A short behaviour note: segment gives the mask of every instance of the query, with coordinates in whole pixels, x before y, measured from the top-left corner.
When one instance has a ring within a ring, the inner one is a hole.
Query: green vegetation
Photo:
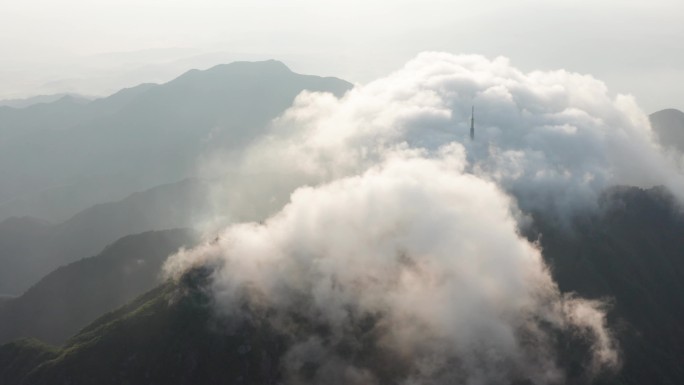
[[[59,350],[36,339],[22,339],[0,346],[0,363],[3,363],[0,367],[0,383],[5,384],[11,384],[16,382],[18,378],[21,378],[28,373],[30,373],[42,363],[55,358],[58,354]]]
[[[39,350],[23,342],[4,345],[0,350],[0,354],[16,357],[10,365],[0,365],[0,384],[50,384],[156,384],[273,383],[277,376],[276,367],[271,365],[283,352],[283,338],[270,332],[268,328],[259,328],[246,324],[229,334],[217,332],[217,320],[211,315],[209,298],[196,282],[203,279],[199,272],[178,283],[167,283],[139,297],[131,303],[101,317],[68,341],[61,349]]]

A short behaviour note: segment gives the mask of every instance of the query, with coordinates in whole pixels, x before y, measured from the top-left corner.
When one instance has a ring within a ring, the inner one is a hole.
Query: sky
[[[279,59],[297,72],[340,77],[356,83],[366,83],[400,68],[403,64],[424,50],[480,54],[490,58],[505,56],[523,71],[563,69],[592,75],[606,82],[612,93],[632,93],[646,113],[669,107],[684,108],[684,56],[679,44],[684,37],[684,25],[679,18],[684,12],[684,2],[671,0],[637,1],[623,0],[523,1],[384,1],[243,0],[231,1],[207,0],[190,1],[168,0],[33,0],[15,1],[1,0],[0,5],[0,49],[3,53],[0,63],[0,99],[64,92],[75,92],[93,96],[109,94],[121,88],[145,82],[167,81],[191,68],[207,68],[216,64],[238,60]]]

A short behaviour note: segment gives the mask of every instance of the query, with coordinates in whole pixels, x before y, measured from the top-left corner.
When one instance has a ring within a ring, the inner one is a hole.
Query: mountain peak
[[[681,111],[675,108],[665,108],[667,109],[660,110],[653,113],[652,115],[660,114],[667,113],[665,114],[670,114],[672,113],[677,114],[684,115],[684,112]]]
[[[263,70],[278,71],[286,73],[290,73],[292,72],[289,67],[282,62],[274,59],[271,59],[263,61],[239,61],[228,63],[215,65],[206,71],[231,70],[241,70],[256,69]]]
[[[203,80],[217,81],[226,78],[240,78],[258,76],[278,76],[294,74],[285,64],[279,61],[271,59],[272,60],[249,62],[251,61],[239,61],[216,65],[206,70],[192,69],[166,84],[190,83]]]
[[[649,116],[650,122],[656,137],[662,146],[666,148],[675,149],[681,152],[684,152],[684,112],[673,108],[655,112]]]

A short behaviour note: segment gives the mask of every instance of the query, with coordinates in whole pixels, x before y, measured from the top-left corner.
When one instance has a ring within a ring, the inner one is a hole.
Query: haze
[[[0,13],[0,48],[4,54],[0,66],[0,99],[19,98],[42,94],[73,92],[92,96],[109,94],[123,87],[151,81],[158,82],[168,81],[189,68],[206,68],[219,63],[237,60],[281,59],[297,72],[338,76],[357,83],[365,83],[396,69],[419,52],[428,50],[482,54],[491,58],[501,55],[509,57],[516,66],[524,70],[565,68],[570,71],[591,74],[607,83],[611,92],[632,93],[646,113],[669,107],[684,109],[684,89],[673,86],[684,81],[684,54],[679,48],[684,32],[680,18],[684,11],[684,4],[678,1],[662,0],[647,2],[609,0],[600,2],[578,1],[530,1],[508,2],[495,0],[475,2],[457,1],[363,1],[325,2],[308,0],[274,1],[143,1],[28,0],[20,2],[5,2]]]

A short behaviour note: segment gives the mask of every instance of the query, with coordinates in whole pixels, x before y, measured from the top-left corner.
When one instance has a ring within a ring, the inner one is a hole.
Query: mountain
[[[65,220],[77,212],[98,203],[120,199],[131,193],[195,175],[198,157],[220,152],[239,151],[268,129],[269,122],[290,106],[296,96],[304,90],[330,92],[340,96],[351,88],[351,84],[339,79],[295,74],[282,63],[272,60],[261,62],[238,62],[216,66],[205,71],[192,70],[167,83],[159,85],[145,84],[121,91],[111,96],[84,104],[65,98],[52,103],[35,105],[22,109],[0,108],[0,194],[0,220],[12,216],[33,216],[57,222]]]
[[[676,109],[666,109],[654,113],[649,116],[653,130],[655,133],[658,140],[663,147],[674,149],[684,153],[684,113]]]
[[[530,239],[539,239],[545,257],[561,290],[565,292],[576,292],[582,297],[608,300],[611,304],[611,322],[622,347],[624,364],[618,384],[673,384],[684,383],[684,348],[681,343],[684,339],[684,228],[684,215],[674,197],[663,188],[642,189],[631,187],[616,187],[604,193],[601,199],[599,212],[589,215],[577,215],[570,229],[566,224],[559,224],[538,213],[534,217],[536,229],[530,232]]]
[[[230,334],[221,333],[210,327],[213,321],[206,292],[197,283],[185,282],[178,285],[167,283],[138,298],[133,302],[100,318],[72,338],[60,350],[35,340],[19,340],[0,347],[0,383],[11,385],[28,384],[36,385],[43,384],[222,384],[235,383],[258,384],[275,384],[280,378],[277,364],[285,345],[285,338],[260,325],[244,325],[240,330]]]
[[[293,343],[304,336],[317,336],[334,339],[324,326],[311,324],[295,317],[289,319],[291,330],[286,332],[274,327],[257,309],[244,308],[245,318],[217,316],[212,309],[212,299],[206,288],[209,270],[201,268],[185,274],[179,282],[168,282],[141,296],[129,304],[102,316],[70,339],[60,349],[33,339],[19,340],[0,346],[0,383],[14,385],[69,384],[73,385],[88,384],[275,384],[290,383],[311,383],[316,380],[318,370],[333,369],[320,367],[320,356],[286,364],[286,352]],[[349,350],[361,349],[357,357],[348,357],[359,363],[363,362],[377,369],[383,383],[398,383],[399,377],[405,374],[395,361],[383,362],[372,334],[373,321],[364,320],[359,324],[357,341],[344,341],[338,353],[349,356]],[[346,384],[348,379],[354,379],[354,372],[335,383]]]
[[[44,95],[40,95],[27,98],[19,99],[14,99],[0,100],[0,107],[23,108],[31,106],[36,104],[40,104],[51,103],[66,97],[71,98],[76,101],[80,103],[84,104],[88,103],[91,99],[77,94],[67,93],[58,93],[60,94]]]
[[[94,100],[89,107],[94,110],[99,114],[112,114],[117,112],[130,103],[133,103],[137,98],[153,88],[160,86],[154,83],[143,83],[136,86],[122,89],[115,93],[107,97]]]
[[[55,224],[29,217],[17,218],[13,217],[0,222],[0,271],[0,294],[20,294],[39,279],[59,266],[92,256],[101,251],[105,246],[126,235],[149,231],[193,226],[209,212],[208,187],[207,183],[199,179],[187,179],[182,181],[153,188],[143,192],[135,193],[121,201],[99,204],[82,211],[65,222]]]
[[[0,346],[0,382],[10,384],[159,384],[290,383],[306,383],[316,379],[316,372],[323,369],[316,361],[298,361],[291,378],[284,378],[284,353],[293,341],[308,335],[326,339],[326,326],[302,324],[295,315],[290,319],[292,331],[284,335],[272,329],[267,322],[258,321],[273,316],[265,309],[240,308],[247,316],[237,323],[212,311],[212,299],[206,286],[207,269],[190,271],[178,283],[168,282],[141,296],[129,304],[101,317],[58,348],[33,340],[21,340]],[[684,217],[670,194],[661,188],[646,189],[618,187],[604,193],[597,213],[577,215],[571,224],[557,222],[542,213],[534,213],[535,225],[526,231],[530,239],[538,240],[563,292],[575,292],[584,297],[605,299],[610,302],[609,322],[621,345],[624,367],[617,376],[600,378],[598,384],[684,384],[684,350],[681,344],[684,339],[684,237]],[[373,339],[374,320],[363,319],[349,345],[342,342],[340,354],[371,367],[379,373],[381,383],[397,383],[403,368],[397,357],[382,359],[378,342]],[[562,362],[571,378],[568,383],[574,384],[573,370],[581,372],[585,369],[570,362]],[[572,357],[573,352],[560,350],[560,357]]]
[[[46,276],[21,296],[0,303],[0,342],[5,342],[22,337],[34,337],[47,342],[59,344],[104,313],[116,309],[159,284],[161,266],[167,256],[184,246],[189,247],[195,243],[191,231],[181,229],[151,232],[127,236],[108,246],[97,256],[86,258],[59,268]]]

